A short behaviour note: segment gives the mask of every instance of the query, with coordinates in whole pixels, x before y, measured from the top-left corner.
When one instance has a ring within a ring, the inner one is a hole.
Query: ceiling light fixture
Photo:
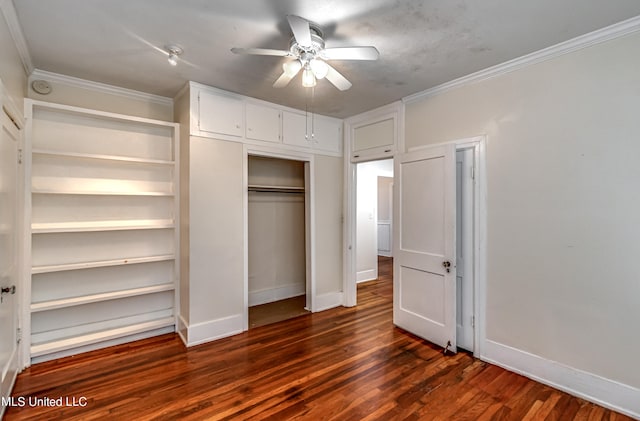
[[[308,63],[306,63],[302,74],[302,86],[305,87],[315,87],[316,85],[316,78],[313,71],[311,67]]]
[[[168,53],[168,61],[172,66],[176,66],[178,63],[178,59],[181,54],[183,54],[184,50],[179,46],[175,45],[169,45],[165,47],[165,49]]]
[[[328,64],[325,62],[317,58],[313,58],[309,63],[314,75],[317,79],[322,79],[327,75],[329,68]]]

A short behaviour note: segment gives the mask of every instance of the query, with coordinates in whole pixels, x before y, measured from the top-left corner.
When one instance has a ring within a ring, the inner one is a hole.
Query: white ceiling
[[[331,61],[332,65],[354,84],[350,90],[341,93],[326,81],[319,81],[313,103],[314,112],[339,117],[347,117],[394,101],[403,97],[618,22],[640,15],[640,0],[348,0],[262,0],[13,0],[26,39],[34,66],[39,69],[169,97],[173,96],[190,80],[292,107],[304,109],[310,98],[297,77],[284,90],[271,87],[282,71],[280,57],[239,56],[230,52],[231,47],[252,47],[287,49],[291,35],[285,16],[295,14],[320,24],[324,30],[327,47],[375,45],[381,53],[379,61]],[[161,49],[172,42],[184,47],[183,61],[176,68],[169,65]]]

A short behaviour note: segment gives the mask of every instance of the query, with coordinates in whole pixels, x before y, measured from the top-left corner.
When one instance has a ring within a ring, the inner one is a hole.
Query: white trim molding
[[[640,31],[640,15],[632,18],[560,43],[540,50],[479,71],[402,98],[403,104],[410,104],[453,89],[493,78],[539,63],[582,49]]]
[[[12,0],[0,0],[0,10],[4,18],[21,60],[24,70],[27,75],[31,74],[34,69],[26,40],[21,26]]]
[[[248,292],[248,306],[252,306],[259,305],[281,300],[299,296],[306,294],[306,285],[302,284],[291,284],[273,288],[251,291]]]
[[[29,77],[29,81],[40,79],[58,83],[69,86],[127,98],[132,100],[136,100],[154,103],[169,107],[173,107],[173,98],[170,98],[107,84],[96,82],[74,77],[37,69],[34,69]]]
[[[525,376],[534,380],[624,414],[636,419],[640,419],[640,389],[636,388],[535,355],[488,339],[483,343],[481,359],[488,362]]]
[[[316,296],[315,307],[312,312],[318,312],[341,306],[343,305],[343,292],[332,292],[330,293],[320,294]]]
[[[181,315],[179,318],[179,325],[177,330],[184,344],[188,347],[194,346],[226,337],[241,333],[243,332],[243,314],[234,315],[199,323],[188,324]]]

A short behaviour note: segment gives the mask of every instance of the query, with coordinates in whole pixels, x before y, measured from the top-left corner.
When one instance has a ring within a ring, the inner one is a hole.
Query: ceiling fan
[[[302,69],[302,86],[307,87],[314,87],[318,79],[326,78],[337,88],[342,91],[349,89],[353,85],[346,78],[326,62],[332,60],[377,60],[379,56],[378,50],[372,46],[365,46],[330,48],[326,48],[322,30],[318,25],[298,16],[288,14],[287,19],[292,31],[293,36],[290,41],[288,50],[265,49],[259,48],[232,48],[231,51],[236,54],[262,55],[286,57],[296,59],[283,63],[283,74],[276,80],[273,86],[277,88],[284,88]]]

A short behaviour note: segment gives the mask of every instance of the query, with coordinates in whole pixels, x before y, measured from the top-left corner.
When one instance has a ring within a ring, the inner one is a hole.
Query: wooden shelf
[[[162,219],[160,220],[113,220],[101,221],[73,222],[61,222],[39,223],[33,223],[31,228],[32,234],[49,233],[80,232],[116,231],[117,230],[134,230],[157,229],[167,229],[174,228],[174,221],[169,219]]]
[[[40,149],[35,149],[31,152],[34,154],[54,156],[66,158],[91,159],[96,160],[102,160],[124,162],[144,164],[173,166],[175,161],[167,160],[160,160],[132,157],[113,155],[92,154],[84,153],[64,152]]]
[[[148,191],[83,191],[65,190],[43,189],[32,189],[32,194],[47,194],[70,195],[83,195],[106,196],[170,196],[168,197],[174,196],[174,192]]]
[[[104,267],[153,262],[173,260],[175,259],[175,255],[171,254],[169,255],[164,255],[144,257],[130,258],[109,260],[86,262],[51,265],[36,266],[32,267],[31,273],[35,274],[83,269]]]
[[[174,290],[175,286],[172,284],[158,285],[125,290],[75,297],[66,298],[62,299],[32,303],[30,307],[32,312],[37,312],[57,309],[92,303],[136,296]]]
[[[109,340],[125,336],[170,326],[175,324],[175,317],[165,318],[107,330],[58,340],[49,342],[34,344],[31,347],[31,357],[37,357],[48,354],[65,350],[79,347]]]

